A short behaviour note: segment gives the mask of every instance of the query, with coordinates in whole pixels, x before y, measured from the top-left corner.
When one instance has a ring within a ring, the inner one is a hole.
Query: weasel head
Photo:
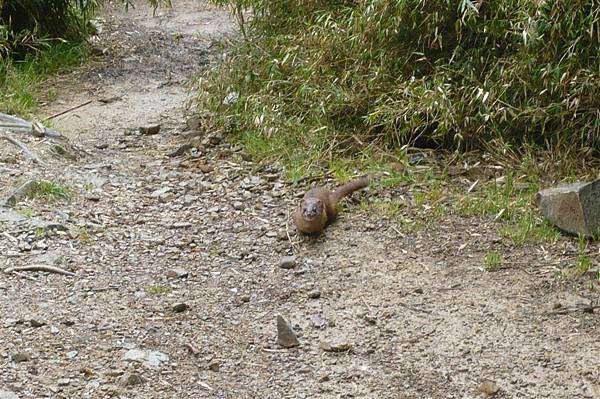
[[[324,206],[323,201],[317,198],[310,198],[306,199],[303,199],[301,205],[302,218],[309,222],[317,219],[321,217],[324,211]]]

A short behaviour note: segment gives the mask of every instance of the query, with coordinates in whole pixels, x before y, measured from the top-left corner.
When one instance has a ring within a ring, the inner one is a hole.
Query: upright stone
[[[277,344],[285,348],[290,348],[294,347],[299,346],[299,342],[297,338],[296,334],[293,330],[291,325],[281,315],[277,315]]]
[[[598,232],[600,228],[600,179],[590,182],[580,182],[543,190],[536,194],[536,203],[542,213],[549,221],[562,230],[574,234],[581,234],[587,236],[591,236]]]

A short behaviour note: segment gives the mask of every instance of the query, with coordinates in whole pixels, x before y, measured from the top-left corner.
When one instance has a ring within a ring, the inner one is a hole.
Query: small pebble
[[[173,309],[174,312],[179,313],[183,312],[189,309],[189,307],[187,304],[183,303],[177,303],[179,304],[175,304],[172,309]]]
[[[296,256],[291,255],[293,256],[285,256],[281,258],[278,264],[278,267],[284,269],[291,269],[295,267],[296,267]]]

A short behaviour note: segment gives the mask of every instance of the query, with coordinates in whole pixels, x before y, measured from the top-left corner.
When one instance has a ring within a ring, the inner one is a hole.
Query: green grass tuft
[[[43,180],[35,181],[35,189],[29,193],[29,198],[42,198],[48,200],[57,200],[64,199],[68,198],[69,194],[68,188],[62,186],[50,181]]]
[[[496,251],[488,251],[490,252],[486,253],[485,260],[485,265],[486,269],[491,270],[498,268],[502,263],[502,258],[500,254]]]
[[[61,42],[53,45],[41,53],[29,55],[22,61],[14,61],[8,58],[0,59],[0,112],[27,117],[37,109],[39,102],[43,99],[51,99],[57,94],[45,87],[45,83],[50,76],[78,65],[86,60],[88,56],[88,50],[86,45],[82,43],[65,43]]]

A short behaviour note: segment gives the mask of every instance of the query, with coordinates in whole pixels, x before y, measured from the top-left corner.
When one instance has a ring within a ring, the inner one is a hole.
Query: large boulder
[[[541,191],[536,194],[536,203],[542,213],[549,221],[562,230],[574,234],[580,234],[588,237],[600,232],[600,179],[591,182],[580,182],[547,189]]]

